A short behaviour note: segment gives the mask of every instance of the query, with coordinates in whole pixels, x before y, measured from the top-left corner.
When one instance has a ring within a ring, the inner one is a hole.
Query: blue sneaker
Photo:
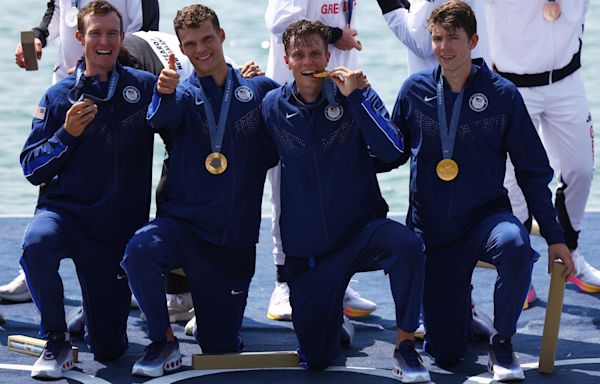
[[[430,381],[430,376],[428,370],[423,364],[421,357],[415,349],[414,342],[410,340],[403,340],[400,344],[394,351],[393,357],[394,359],[394,368],[393,373],[402,383],[421,383]]]
[[[74,366],[74,361],[71,342],[66,339],[65,333],[61,332],[52,332],[47,335],[48,340],[40,356],[33,365],[31,373],[31,377],[37,379],[58,379],[62,378],[64,370],[71,370]]]
[[[497,334],[492,338],[492,342],[488,347],[488,354],[489,358],[488,365],[488,370],[493,376],[493,381],[505,381],[524,380],[525,378],[524,373],[513,351],[511,340],[510,338],[505,338],[498,334]]]
[[[150,377],[158,377],[162,376],[167,372],[173,371],[179,369],[182,365],[182,360],[179,348],[179,344],[177,338],[173,341],[169,341],[165,340],[153,342],[146,347],[144,355],[133,364],[132,373],[134,375]]]

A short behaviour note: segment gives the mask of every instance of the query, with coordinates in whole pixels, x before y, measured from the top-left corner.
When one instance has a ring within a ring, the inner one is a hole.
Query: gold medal
[[[553,21],[559,18],[561,14],[561,12],[560,5],[554,0],[549,0],[544,4],[543,13],[545,19],[549,21]]]
[[[221,174],[226,170],[227,166],[227,159],[222,153],[218,152],[212,152],[206,157],[205,164],[206,169],[212,174]]]
[[[450,159],[443,159],[437,164],[436,168],[436,172],[438,176],[441,180],[448,181],[455,179],[458,174],[459,170],[458,164],[454,160]]]

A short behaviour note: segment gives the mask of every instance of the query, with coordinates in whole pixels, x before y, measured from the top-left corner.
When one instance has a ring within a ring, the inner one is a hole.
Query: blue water
[[[20,32],[38,24],[45,9],[45,1],[35,0],[3,1],[3,11],[0,15],[0,95],[0,131],[2,135],[0,142],[0,215],[31,215],[35,204],[37,188],[29,184],[22,175],[18,160],[20,150],[29,132],[33,110],[50,83],[56,48],[52,43],[45,48],[38,72],[27,72],[14,65],[13,54]],[[361,1],[361,11],[357,14],[359,36],[364,48],[359,55],[360,63],[375,90],[380,94],[388,109],[392,108],[397,93],[406,75],[406,50],[387,28],[375,1]],[[226,32],[225,52],[239,63],[252,58],[264,68],[266,64],[269,36],[264,23],[264,10],[268,1],[220,0],[211,0],[202,2],[215,9]],[[583,75],[592,114],[596,119],[596,136],[599,128],[600,107],[600,8],[591,6],[587,18],[583,55]],[[407,206],[408,188],[408,167],[402,168],[380,176],[381,189],[392,210],[396,212],[405,212]],[[172,20],[177,9],[192,2],[163,0],[161,6],[161,30],[172,33]],[[589,210],[600,210],[600,176],[596,170],[591,195],[587,206]],[[163,154],[162,144],[157,140],[155,162],[155,176],[160,170],[159,164]],[[267,192],[263,200],[263,212],[267,215],[270,211]]]

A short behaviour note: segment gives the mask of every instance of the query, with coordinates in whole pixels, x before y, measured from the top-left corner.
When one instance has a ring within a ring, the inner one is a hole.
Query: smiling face
[[[198,27],[191,27],[179,29],[178,34],[180,42],[180,47],[182,51],[190,60],[197,74],[202,77],[209,76],[213,76],[227,70],[226,64],[222,48],[222,44],[225,39],[225,32],[221,29],[216,30],[212,23],[207,20]]]
[[[444,75],[455,76],[461,77],[466,74],[467,78],[471,68],[471,51],[477,45],[478,37],[476,33],[469,37],[463,28],[446,29],[439,25],[433,25],[431,28],[431,35],[433,51],[441,66]]]
[[[124,35],[120,27],[120,19],[116,13],[112,12],[105,14],[89,14],[85,15],[83,32],[77,31],[75,36],[84,48],[84,56],[86,67],[85,76],[99,75],[102,81],[108,80],[108,76],[114,67],[117,60],[120,46],[123,39]]]

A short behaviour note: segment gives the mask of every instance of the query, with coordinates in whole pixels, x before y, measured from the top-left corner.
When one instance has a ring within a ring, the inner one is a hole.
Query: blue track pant
[[[312,267],[308,258],[299,258],[287,257],[282,271],[290,289],[290,301],[293,311],[293,322],[300,346],[309,368],[314,369],[324,369],[338,356],[340,348],[340,331],[343,318],[343,299],[345,290],[352,276],[357,272],[383,269],[389,276],[392,294],[395,303],[397,327],[410,333],[417,329],[423,286],[424,264],[423,244],[410,230],[403,225],[388,219],[379,219],[372,221],[358,232],[341,248],[330,254],[316,259]]]
[[[122,249],[110,248],[98,242],[82,231],[79,222],[70,215],[41,210],[36,212],[23,237],[23,254],[20,262],[26,274],[28,285],[35,303],[41,314],[41,334],[45,335],[49,332],[66,332],[63,284],[58,272],[60,260],[71,257],[75,265],[82,292],[83,307],[85,312],[86,326],[85,340],[90,346],[96,360],[105,361],[114,360],[124,353],[128,346],[126,328],[130,305],[131,294],[124,274],[119,265],[122,255]]]
[[[511,337],[516,331],[516,327],[530,283],[533,264],[538,254],[531,248],[527,231],[519,220],[508,212],[490,215],[479,223],[464,237],[452,243],[426,249],[425,285],[423,297],[424,318],[426,330],[426,350],[439,364],[450,365],[457,363],[466,353],[465,329],[469,311],[470,283],[473,270],[478,260],[493,264],[497,269],[498,275],[495,283],[494,298],[494,326],[498,333],[506,337]]]
[[[152,341],[165,340],[166,330],[170,327],[165,297],[164,275],[173,269],[182,267],[185,271],[190,288],[196,315],[197,327],[196,337],[204,353],[217,353],[238,352],[238,338],[247,299],[249,286],[255,269],[256,247],[240,248],[224,248],[207,242],[194,235],[182,221],[165,218],[157,218],[136,232],[128,244],[122,264],[126,272],[133,292],[147,318],[149,336]]]

